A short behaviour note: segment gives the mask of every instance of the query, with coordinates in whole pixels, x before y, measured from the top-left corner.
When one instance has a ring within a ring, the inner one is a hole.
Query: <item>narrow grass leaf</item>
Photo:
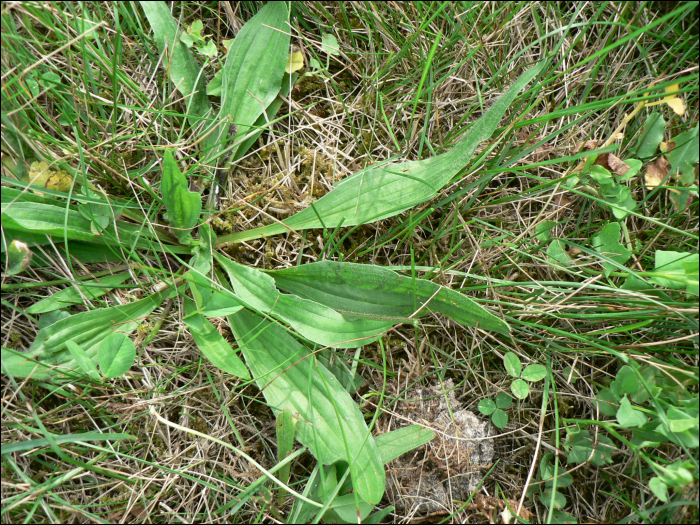
[[[95,431],[75,434],[51,434],[52,439],[58,444],[67,443],[78,443],[92,441],[118,441],[128,439],[138,439],[138,437],[130,434],[122,433],[106,433]],[[18,442],[10,443],[3,443],[2,448],[2,453],[7,454],[29,450],[50,445],[49,441],[46,437]]]
[[[509,325],[475,302],[458,292],[423,279],[410,279],[380,266],[322,261],[286,269],[267,272],[274,280],[277,287],[285,291],[327,306],[343,314],[348,318],[386,319],[395,322],[411,322],[410,316],[418,317],[431,312],[439,312],[462,324],[505,334],[509,334]],[[416,314],[416,305],[420,310]]]
[[[277,414],[288,407],[301,416],[297,426],[297,439],[311,450],[321,464],[330,465],[339,461],[346,461],[350,465],[353,487],[363,500],[373,505],[379,503],[384,492],[385,476],[382,460],[360,410],[355,402],[333,375],[313,358],[308,349],[300,344],[282,328],[247,310],[242,310],[236,314],[228,316],[229,323],[258,385],[272,410]],[[341,413],[336,413],[336,405]]]
[[[238,297],[257,311],[270,315],[289,324],[304,337],[322,345],[343,348],[354,348],[362,346],[378,339],[382,333],[394,325],[394,321],[371,319],[355,317],[350,319],[333,309],[312,300],[302,298],[295,295],[281,294],[275,286],[275,279],[256,269],[240,265],[222,256],[216,258],[226,271]]]
[[[169,221],[176,235],[181,243],[188,244],[191,238],[190,231],[196,224],[202,209],[201,197],[199,193],[188,190],[187,180],[180,170],[170,151],[165,151],[163,163],[163,175],[161,185],[161,190]]]
[[[73,341],[81,346],[90,359],[97,361],[98,347],[108,336],[116,331],[126,334],[131,332],[160,304],[169,291],[164,291],[131,303],[79,313],[60,320],[40,330],[28,351],[24,352],[13,351],[7,348],[2,348],[2,357],[3,371],[16,377],[30,377],[58,381],[71,380],[71,372],[75,373],[79,365],[66,347],[67,341]]]
[[[467,165],[479,143],[489,138],[497,128],[503,116],[521,90],[541,71],[543,64],[538,64],[522,74],[509,90],[474,124],[451,151],[422,161],[411,161],[390,165],[370,166],[341,181],[334,189],[308,208],[294,215],[282,224],[278,223],[222,237],[219,242],[238,242],[300,229],[325,227],[332,228],[368,223],[396,215],[416,205],[431,199]]]

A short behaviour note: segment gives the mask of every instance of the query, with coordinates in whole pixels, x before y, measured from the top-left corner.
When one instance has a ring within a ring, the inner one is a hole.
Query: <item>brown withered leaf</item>
[[[593,164],[595,165],[599,165],[609,171],[613,171],[612,170],[609,163],[609,158],[610,154],[608,153],[604,153],[597,155],[597,156]]]
[[[550,157],[553,147],[550,143],[546,143],[541,146],[535,149],[532,154],[534,162],[539,162],[547,159]]]
[[[615,173],[616,175],[621,176],[625,174],[630,168],[630,166],[619,158],[612,154],[608,154],[607,162],[610,167],[611,172]]]
[[[661,156],[652,163],[647,166],[645,177],[645,184],[647,188],[651,190],[660,185],[663,181],[669,172],[670,164],[664,156]]]
[[[575,153],[578,153],[582,151],[589,151],[594,149],[600,144],[600,140],[596,139],[592,139],[585,142],[582,142],[578,144],[575,150]]]

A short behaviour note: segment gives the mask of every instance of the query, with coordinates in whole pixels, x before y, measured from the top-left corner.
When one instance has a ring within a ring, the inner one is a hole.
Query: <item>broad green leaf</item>
[[[131,303],[79,313],[55,322],[41,329],[27,352],[17,352],[3,347],[2,354],[3,371],[17,377],[31,377],[37,379],[60,381],[70,380],[78,369],[77,363],[66,347],[66,342],[71,340],[82,347],[90,359],[97,361],[98,347],[108,336],[117,331],[123,334],[129,334],[160,304],[170,290],[166,290]]]
[[[503,359],[505,368],[509,375],[516,378],[520,377],[522,371],[522,367],[521,362],[519,358],[514,352],[509,352],[505,354]]]
[[[250,148],[258,139],[261,134],[269,127],[268,123],[273,121],[280,108],[284,102],[284,98],[288,96],[298,77],[298,74],[293,74],[290,79],[289,75],[285,73],[282,80],[280,93],[266,109],[265,113],[260,116],[251,129],[258,131],[252,131],[248,133],[248,138],[241,138],[241,142],[237,146],[234,153],[231,158],[234,162],[242,158],[247,153]]]
[[[224,317],[240,311],[244,306],[240,299],[235,296],[232,292],[215,284],[199,272],[193,270],[187,272],[184,276],[190,283],[190,289],[195,299],[195,302],[201,314],[210,317]]]
[[[203,355],[213,364],[220,369],[242,379],[250,379],[250,375],[244,363],[230,345],[210,322],[201,314],[195,312],[195,305],[188,299],[184,299],[185,315],[183,320],[187,325],[194,340]]]
[[[186,177],[180,172],[179,168],[170,151],[165,151],[163,163],[163,174],[161,184],[161,190],[168,217],[170,224],[179,240],[183,245],[191,242],[191,230],[196,224],[202,208],[202,203],[200,193],[189,191]]]
[[[571,259],[569,255],[564,248],[564,243],[559,239],[554,239],[549,245],[546,251],[547,255],[552,261],[560,264],[566,266],[571,264]]]
[[[526,399],[529,394],[529,387],[528,383],[521,379],[515,379],[511,385],[511,390],[515,397],[521,400]]]
[[[656,152],[659,145],[664,140],[664,133],[666,122],[660,113],[654,112],[648,116],[639,138],[637,150],[635,156],[641,159],[652,157]]]
[[[193,247],[192,251],[193,257],[189,264],[197,271],[202,274],[206,274],[210,272],[212,266],[213,252],[213,247],[216,243],[216,235],[208,223],[204,223],[198,228],[199,236],[197,242]]]
[[[598,252],[604,255],[606,259],[617,262],[620,265],[624,265],[631,256],[631,252],[619,243],[621,229],[619,223],[615,222],[611,222],[601,229],[597,235],[591,238],[591,246]],[[604,274],[607,278],[618,267],[611,262],[603,261]]]
[[[525,72],[501,98],[496,101],[480,120],[475,123],[451,151],[422,161],[411,161],[389,165],[370,166],[341,181],[334,189],[308,208],[294,215],[282,224],[278,223],[222,237],[219,242],[237,242],[308,228],[333,228],[368,223],[396,215],[416,205],[431,199],[467,165],[479,143],[489,138],[500,124],[501,119],[520,91],[541,71],[543,64],[538,64]]]
[[[252,308],[288,323],[303,336],[312,341],[325,346],[332,346],[340,348],[356,348],[377,340],[383,333],[394,325],[393,321],[359,318],[348,318],[333,309],[313,301],[289,294],[282,294],[276,289],[274,279],[256,269],[240,265],[222,256],[216,256],[218,260],[228,274],[229,278],[238,297]]]
[[[571,438],[569,445],[571,447],[567,459],[567,464],[578,463],[583,463],[590,460],[591,463],[598,466],[602,466],[613,462],[611,458],[616,449],[610,438],[600,433],[597,434],[597,441],[594,449],[593,440],[588,429],[576,429],[568,431],[569,435],[567,439]]]
[[[510,407],[512,403],[512,398],[508,394],[504,392],[500,392],[496,397],[496,407],[502,409],[506,409]]]
[[[58,311],[52,311],[43,315],[41,315],[38,321],[38,325],[39,331],[63,319],[65,319],[71,316],[70,312],[60,310]]]
[[[495,402],[491,398],[487,398],[480,401],[478,405],[478,409],[482,414],[486,415],[490,415],[494,413],[497,407]]]
[[[374,508],[374,505],[369,505],[360,499],[360,508],[357,510],[355,496],[352,494],[338,495],[331,504],[328,510],[324,515],[324,521],[328,523],[357,523],[359,517],[360,523],[364,523],[364,519],[369,515]]]
[[[419,425],[410,425],[376,436],[375,441],[378,450],[384,464],[386,464],[404,454],[431,441],[435,436],[434,432],[424,428]]]
[[[114,224],[110,224],[100,235],[96,235],[92,228],[92,222],[81,215],[78,211],[60,206],[35,202],[16,202],[12,204],[2,203],[2,223],[4,228],[17,232],[17,237],[22,240],[21,233],[27,233],[45,238],[46,234],[57,237],[115,246],[133,247],[147,249],[162,250],[158,243],[152,240],[156,237],[145,227],[119,221],[116,232]],[[169,246],[168,250],[177,253],[186,253],[190,250],[179,246]]]
[[[492,422],[497,428],[502,429],[507,425],[508,421],[508,416],[506,412],[501,409],[496,409],[491,417]]]
[[[374,505],[380,501],[384,491],[385,477],[382,460],[362,414],[355,402],[328,370],[317,362],[307,348],[299,343],[282,328],[246,310],[227,317],[231,327],[257,383],[269,405],[276,414],[288,407],[301,415],[297,429],[297,439],[311,450],[320,463],[330,465],[339,461],[345,461],[350,465],[353,487],[364,501]]]
[[[653,477],[649,482],[649,487],[650,489],[658,499],[664,502],[668,502],[668,487],[663,481],[660,477]]]
[[[683,184],[692,184],[695,179],[694,169],[700,157],[700,146],[699,137],[700,125],[696,125],[695,127],[674,137],[675,147],[665,154],[671,165],[671,172],[674,173],[678,170]]]
[[[102,374],[105,378],[116,378],[126,373],[134,362],[136,351],[133,341],[125,334],[118,332],[114,332],[102,341],[98,350],[98,360]]]
[[[395,322],[411,322],[410,316],[419,317],[430,312],[437,312],[447,315],[458,323],[504,334],[509,334],[509,325],[478,304],[459,292],[443,287],[430,281],[402,276],[388,269],[379,266],[328,261],[322,261],[282,270],[266,272],[275,279],[275,284],[282,290],[327,306],[349,317],[373,319],[384,319]]]
[[[534,382],[541,381],[547,375],[547,370],[545,366],[538,364],[533,364],[528,366],[523,370],[522,377],[527,381]]]
[[[27,243],[14,239],[11,243],[7,253],[7,275],[17,275],[29,267],[31,263],[32,253]]]
[[[94,380],[99,382],[100,378],[98,370],[94,363],[87,355],[81,346],[72,341],[67,341],[66,346],[82,371]]]
[[[340,54],[339,45],[335,36],[325,32],[322,36],[322,40],[321,47],[324,52],[330,55],[337,56]]]
[[[82,304],[87,300],[95,299],[104,295],[115,285],[120,284],[132,276],[128,271],[124,273],[109,275],[95,279],[83,281],[75,283],[60,291],[53,294],[30,306],[27,310],[28,313],[33,314],[45,313],[67,307],[76,304]]]
[[[658,250],[655,253],[655,275],[649,280],[655,284],[672,289],[681,289],[685,288],[690,293],[698,288],[698,266],[700,257],[697,253],[693,254],[685,252],[681,252]]]
[[[599,392],[597,398],[597,406],[601,413],[607,416],[614,417],[616,414],[619,407],[619,401],[621,397],[613,394],[611,390],[607,388],[602,388]]]
[[[628,365],[623,365],[616,375],[616,379],[610,384],[610,391],[620,399],[623,395],[627,395],[636,393],[640,387],[637,376],[633,369]]]
[[[279,93],[289,51],[290,31],[287,21],[287,6],[281,2],[269,2],[241,28],[228,51],[222,77],[220,121],[232,115],[237,129],[237,142],[241,142],[247,134],[253,131],[252,127]],[[223,124],[213,135],[227,137],[229,124]],[[235,147],[231,155],[235,157]]]
[[[33,202],[17,202],[11,205],[3,205],[2,216],[3,226],[25,232],[32,232],[78,240],[82,240],[113,245],[118,245],[119,241],[115,235],[113,224],[106,229],[109,234],[96,235],[91,228],[91,221],[85,218],[77,211],[59,206]],[[136,247],[148,249],[149,245],[143,240],[138,240],[139,235],[148,236],[148,231],[143,231],[134,225],[126,224],[120,224],[119,231],[119,238],[122,242],[130,244],[136,243]]]
[[[141,6],[153,30],[159,53],[164,53],[167,44],[167,50],[168,54],[162,63],[166,64],[173,84],[187,100],[188,110],[188,120],[191,127],[197,127],[203,118],[207,117],[212,110],[206,94],[206,76],[187,47],[178,37],[178,32],[182,34],[167,5],[160,1],[141,1]],[[205,149],[216,143],[216,133],[212,133],[204,144]]]
[[[548,241],[552,237],[550,232],[551,228],[555,226],[555,222],[550,220],[546,220],[538,224],[535,228],[535,236],[539,241],[544,242]]]
[[[669,420],[669,428],[671,432],[676,432],[678,433],[687,431],[694,428],[697,428],[699,424],[699,417],[693,417],[675,407],[669,407],[667,410],[667,416]]]
[[[609,171],[600,165],[594,165],[590,171],[591,177],[598,182],[600,195],[608,204],[614,215],[618,219],[623,219],[629,215],[636,207],[636,201],[633,199],[630,188],[617,182]]]
[[[560,509],[566,506],[567,502],[566,497],[558,491],[552,493],[551,489],[549,490],[543,490],[538,496],[541,503],[548,508],[553,504],[555,509]]]
[[[647,421],[647,416],[633,407],[626,395],[624,395],[620,403],[620,406],[617,412],[616,417],[620,425],[625,428],[642,427]]]

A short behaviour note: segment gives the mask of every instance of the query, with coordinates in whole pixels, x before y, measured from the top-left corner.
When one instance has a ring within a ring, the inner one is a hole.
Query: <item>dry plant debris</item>
[[[389,464],[387,472],[387,495],[391,503],[407,515],[445,513],[455,510],[453,500],[466,500],[483,480],[483,470],[492,466],[494,454],[493,433],[490,423],[479,419],[471,412],[461,408],[461,404],[455,397],[453,380],[449,379],[443,383],[430,386],[414,386],[404,396],[408,400],[400,403],[382,423],[392,429],[414,424],[420,424],[434,431],[437,436],[431,442],[401,456]]]

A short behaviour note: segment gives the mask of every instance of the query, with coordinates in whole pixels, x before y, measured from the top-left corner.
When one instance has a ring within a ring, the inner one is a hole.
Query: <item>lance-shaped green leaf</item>
[[[45,313],[63,308],[76,304],[82,304],[87,300],[95,299],[102,296],[115,285],[120,284],[132,276],[128,271],[123,273],[104,276],[93,280],[89,280],[76,283],[30,306],[27,310],[28,313],[33,314]]]
[[[165,151],[163,163],[163,175],[161,185],[161,190],[169,221],[176,235],[181,243],[186,244],[190,242],[190,229],[196,225],[202,208],[201,197],[199,193],[189,191],[187,180],[180,171],[176,162],[169,151]]]
[[[278,223],[222,237],[220,243],[237,242],[308,228],[351,226],[375,221],[393,216],[432,198],[467,165],[479,143],[489,138],[497,128],[501,119],[518,94],[542,69],[543,63],[533,67],[519,77],[510,89],[473,125],[452,150],[429,159],[388,165],[370,166],[341,181],[334,189],[308,208],[292,216],[282,224]]]
[[[209,321],[201,314],[196,312],[195,305],[189,299],[185,299],[185,316],[183,320],[188,326],[197,346],[204,355],[216,366],[222,370],[235,376],[245,379],[250,379],[250,375],[242,360],[236,354],[230,345]]]
[[[154,33],[155,40],[161,55],[167,46],[169,54],[163,62],[168,68],[171,80],[180,92],[187,100],[189,122],[192,127],[199,125],[201,118],[206,117],[211,111],[210,103],[206,94],[206,75],[202,72],[196,60],[185,44],[181,42],[179,37],[183,32],[181,28],[179,32],[177,23],[173,18],[168,7],[164,2],[156,1],[141,1],[141,5]],[[215,143],[216,137],[214,133],[205,139],[204,148]]]
[[[429,312],[440,312],[462,324],[505,334],[509,334],[509,327],[505,322],[461,293],[441,286],[430,281],[403,276],[380,266],[321,261],[287,269],[267,272],[274,280],[279,289],[330,307],[348,316],[366,317],[370,319],[418,317]]]
[[[230,115],[238,128],[237,137],[241,140],[252,130],[251,128],[280,92],[289,49],[290,34],[287,22],[287,6],[281,2],[269,2],[241,28],[228,52],[222,75],[222,98],[219,119],[223,120]],[[225,138],[228,133],[228,125],[222,125],[215,134]],[[235,147],[231,154],[235,158]]]
[[[288,407],[300,415],[296,430],[297,439],[310,450],[320,463],[328,465],[344,460],[350,465],[353,487],[363,500],[373,505],[379,503],[384,492],[385,476],[381,457],[358,406],[334,376],[310,354],[309,350],[298,342],[282,328],[247,310],[243,310],[228,317],[229,323],[260,389],[276,415]]]
[[[98,348],[104,339],[115,332],[130,334],[160,303],[169,292],[167,289],[159,293],[131,303],[79,313],[60,320],[40,330],[31,346],[27,352],[18,352],[6,348],[2,348],[2,371],[17,377],[31,377],[37,379],[59,380],[64,381],[70,379],[70,373],[79,374],[80,367],[66,346],[67,341],[72,341],[81,346],[87,356],[96,363]]]
[[[2,206],[2,223],[5,228],[34,235],[40,234],[69,239],[116,246],[121,245],[127,245],[147,249],[159,249],[158,243],[148,241],[154,237],[147,228],[118,221],[116,232],[114,224],[110,224],[98,235],[91,228],[91,221],[85,218],[77,211],[60,206],[33,202],[16,202]]]
[[[292,295],[282,294],[278,291],[272,278],[256,269],[240,265],[222,256],[217,256],[217,259],[226,271],[238,297],[253,309],[272,316],[289,324],[303,336],[312,341],[325,346],[333,346],[341,348],[356,348],[377,340],[383,332],[391,328],[397,321],[391,320],[363,318],[356,316],[348,318],[335,310],[311,300]]]

